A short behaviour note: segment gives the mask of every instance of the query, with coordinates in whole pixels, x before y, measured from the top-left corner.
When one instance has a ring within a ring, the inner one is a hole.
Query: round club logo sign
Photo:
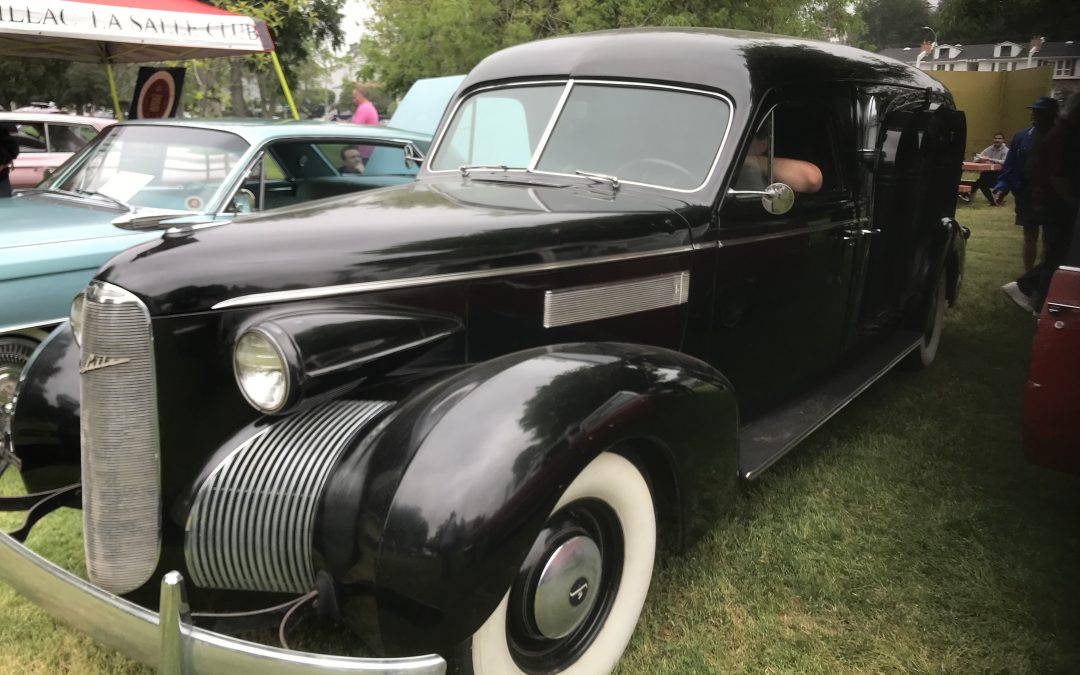
[[[172,74],[166,70],[159,70],[151,75],[146,81],[140,90],[137,102],[138,119],[146,119],[165,118],[171,116],[176,98],[177,90],[176,82]]]

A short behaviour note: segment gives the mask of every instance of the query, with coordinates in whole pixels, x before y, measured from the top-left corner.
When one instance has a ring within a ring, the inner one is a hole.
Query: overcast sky
[[[360,37],[363,27],[363,22],[372,15],[370,8],[366,0],[346,0],[343,9],[343,13],[344,17],[343,26],[346,38],[346,43],[355,43]]]

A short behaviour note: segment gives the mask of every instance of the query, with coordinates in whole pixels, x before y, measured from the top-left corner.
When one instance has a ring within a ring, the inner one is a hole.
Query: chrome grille
[[[392,404],[379,401],[333,401],[275,423],[237,447],[214,470],[199,489],[187,522],[185,553],[192,582],[205,588],[303,593],[311,589],[315,583],[311,549],[318,499],[333,466],[355,436]]]
[[[118,287],[94,281],[86,291],[81,342],[81,457],[83,481],[83,513],[86,562],[90,581],[111,592],[122,593],[135,590],[149,579],[157,565],[160,539],[160,501],[159,440],[152,342],[149,313],[137,297]]]

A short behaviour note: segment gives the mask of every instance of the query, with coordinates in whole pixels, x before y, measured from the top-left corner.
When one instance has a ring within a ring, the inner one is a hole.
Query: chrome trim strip
[[[1058,267],[1059,270],[1061,270],[1073,272],[1080,272],[1080,267],[1065,266],[1063,265]]]
[[[433,159],[438,151],[444,136],[449,127],[449,120],[453,120],[460,106],[467,100],[479,93],[492,90],[528,86],[559,84],[565,82],[567,86],[553,110],[551,118],[526,169],[509,169],[504,173],[534,173],[538,175],[579,178],[579,175],[554,172],[535,171],[534,168],[542,155],[551,132],[558,120],[573,85],[582,84],[616,86],[645,89],[663,89],[713,97],[724,101],[728,107],[727,123],[710,169],[700,184],[695,188],[687,189],[620,179],[621,184],[655,188],[686,194],[698,193],[709,184],[715,174],[720,158],[729,139],[735,108],[734,102],[727,95],[712,91],[683,86],[620,80],[584,79],[578,80],[567,78],[555,80],[540,80],[482,87],[471,91],[457,101],[452,112],[447,118],[448,122],[440,131],[438,137],[429,150],[428,157]],[[458,172],[458,168],[437,170],[430,169],[425,165],[424,172],[434,174],[449,174]]]
[[[88,242],[103,240],[107,240],[131,235],[136,232],[129,230],[118,230],[117,234],[79,239],[68,239],[44,241],[38,241],[14,245],[0,246],[0,249],[10,249],[12,250],[25,247],[32,247],[76,243],[82,244]]]
[[[690,284],[690,271],[681,271],[674,273],[607,284],[545,291],[543,326],[549,328],[592,321],[687,304]]]
[[[692,252],[695,247],[687,245],[645,252],[626,253],[549,263],[540,263],[485,270],[441,274],[389,280],[361,282],[352,284],[271,292],[240,296],[219,302],[212,306],[213,310],[244,306],[320,298],[341,295],[400,289],[444,283],[475,280],[504,276],[561,270],[597,264],[604,264]]]
[[[53,328],[67,320],[67,317],[60,318],[36,322],[21,324],[16,324],[8,326],[0,326],[0,335],[7,333],[28,329],[48,327]]]
[[[535,168],[546,146],[548,140],[561,115],[575,82],[573,78],[567,79],[567,81],[562,93],[559,98],[546,127],[529,162],[526,170],[530,172],[535,172]]]
[[[839,229],[857,221],[838,222],[830,222],[823,224],[804,227],[797,229],[788,229],[778,232],[755,236],[736,238],[722,239],[718,241],[718,247],[730,247],[772,240],[818,233],[835,229]]]
[[[9,584],[21,595],[57,619],[88,635],[95,640],[136,660],[170,673],[258,673],[262,675],[338,675],[354,673],[377,673],[381,675],[445,675],[446,662],[437,654],[393,659],[357,658],[287,650],[238,639],[191,625],[180,612],[179,620],[163,617],[145,608],[111,594],[70,573],[23,546],[6,534],[0,532],[0,580]],[[162,663],[162,645],[175,645],[177,640],[182,640],[187,664]],[[178,575],[165,577],[162,594],[172,593],[179,583]],[[170,612],[179,603],[167,601],[164,608]]]

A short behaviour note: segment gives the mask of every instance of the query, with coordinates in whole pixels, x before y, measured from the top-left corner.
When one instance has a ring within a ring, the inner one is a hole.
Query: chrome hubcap
[[[16,387],[20,373],[36,346],[34,341],[18,337],[0,339],[0,411],[13,400]]]
[[[545,638],[556,639],[567,636],[588,616],[598,596],[596,592],[600,585],[602,568],[602,555],[599,547],[589,536],[579,535],[568,539],[553,551],[545,564],[538,581],[534,597],[534,618],[536,626]]]

